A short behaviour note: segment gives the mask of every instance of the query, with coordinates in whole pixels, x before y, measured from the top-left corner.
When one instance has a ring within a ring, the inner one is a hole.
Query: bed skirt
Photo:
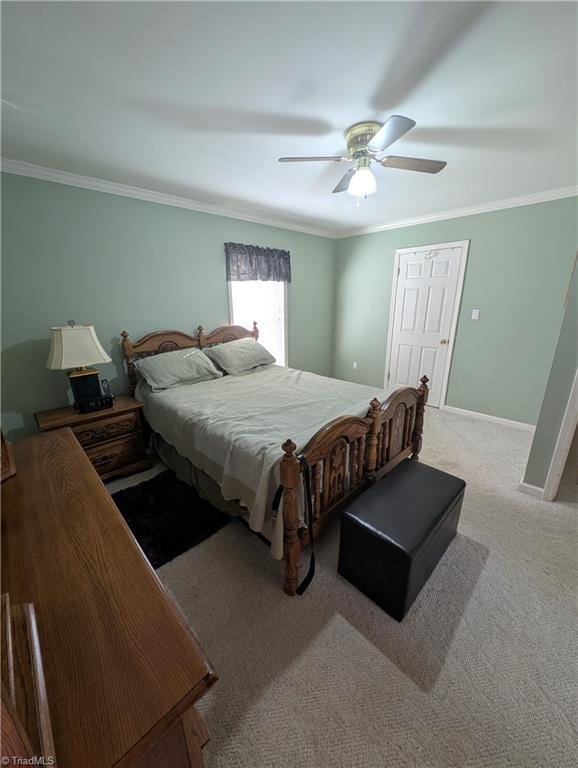
[[[208,502],[217,509],[231,516],[243,516],[247,514],[247,509],[234,500],[224,500],[219,485],[205,472],[192,464],[189,459],[180,455],[174,446],[164,440],[158,433],[152,432],[152,443],[156,452],[165,465],[172,470],[176,477],[194,488],[200,497]]]

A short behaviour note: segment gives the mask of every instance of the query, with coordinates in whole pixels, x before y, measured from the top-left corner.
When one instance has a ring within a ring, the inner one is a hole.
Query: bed
[[[251,330],[232,325],[220,327],[207,334],[200,326],[192,336],[179,331],[157,331],[133,342],[126,331],[121,332],[122,346],[131,393],[144,402],[144,415],[153,432],[173,468],[178,460],[192,467],[193,484],[212,501],[206,490],[210,484],[229,509],[244,515],[252,529],[269,539],[273,556],[284,561],[284,587],[286,594],[295,596],[299,580],[299,562],[302,551],[344,504],[407,457],[417,459],[421,449],[424,408],[428,396],[427,377],[423,377],[419,386],[400,388],[387,397],[385,391],[276,365],[264,366],[244,374],[153,392],[136,376],[136,359],[178,349],[203,348],[247,337],[259,338],[256,322]],[[311,519],[305,515],[304,466],[309,468],[311,480]],[[277,489],[282,488],[281,502],[276,514],[272,508]]]

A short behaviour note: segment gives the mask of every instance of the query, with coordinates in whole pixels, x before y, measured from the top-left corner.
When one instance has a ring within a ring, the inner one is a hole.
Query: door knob
[[[449,339],[445,338],[444,338],[440,340],[440,345],[445,345],[449,344]]]

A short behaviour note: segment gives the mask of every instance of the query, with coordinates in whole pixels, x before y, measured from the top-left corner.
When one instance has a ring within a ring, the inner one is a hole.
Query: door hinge
[[[397,273],[398,277],[400,274],[400,266],[398,266]]]
[[[390,372],[388,371],[387,377],[387,381],[391,380],[390,379]]]

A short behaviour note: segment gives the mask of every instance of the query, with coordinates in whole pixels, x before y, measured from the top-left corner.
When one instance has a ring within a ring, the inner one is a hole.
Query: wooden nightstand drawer
[[[111,408],[81,414],[71,406],[34,413],[40,431],[45,432],[66,427],[70,428],[102,479],[106,481],[120,476],[142,471],[150,467],[150,462],[146,455],[141,412],[143,404],[131,398],[120,395],[115,398]]]
[[[143,457],[140,436],[136,435],[131,437],[121,439],[110,442],[104,444],[86,448],[85,451],[92,464],[101,476],[108,476],[116,471],[136,462]]]
[[[78,426],[72,427],[73,432],[82,446],[89,446],[136,432],[139,428],[139,418],[136,412],[130,412],[125,414]]]

